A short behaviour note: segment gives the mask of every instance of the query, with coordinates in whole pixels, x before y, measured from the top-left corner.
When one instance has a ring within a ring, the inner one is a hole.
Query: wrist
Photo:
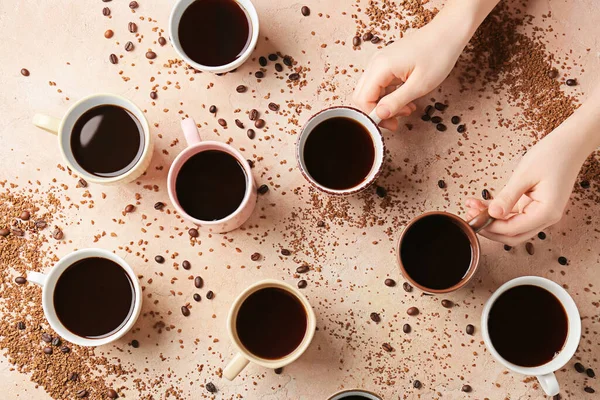
[[[457,45],[461,45],[461,50],[466,46],[477,29],[500,0],[449,0],[432,22],[437,22],[439,28],[446,39],[457,38]]]

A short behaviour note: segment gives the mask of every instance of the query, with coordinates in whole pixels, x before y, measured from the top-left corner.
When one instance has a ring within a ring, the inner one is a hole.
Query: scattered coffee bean
[[[256,71],[254,75],[258,79],[264,78],[264,72],[260,71]]]
[[[405,292],[412,292],[413,288],[408,282],[404,282],[403,284],[403,288]]]
[[[503,247],[505,251],[509,251],[513,248],[510,246],[505,244]]]
[[[213,291],[209,291],[206,293],[206,297],[208,300],[212,300],[214,297],[214,293]]]
[[[441,305],[446,308],[452,308],[454,304],[452,301],[445,299],[444,298],[441,302]]]
[[[431,119],[430,115],[426,114],[424,114],[421,116],[421,120],[426,121],[430,121]]]
[[[470,335],[473,335],[475,331],[475,327],[471,324],[468,324],[466,327],[466,333]]]
[[[417,307],[411,307],[407,310],[407,314],[410,316],[415,316],[419,314],[419,311]]]
[[[118,63],[118,59],[116,55],[114,54],[110,54],[109,59],[112,64],[116,64]]]
[[[373,34],[371,32],[368,32],[364,33],[362,37],[363,41],[369,41],[373,38]]]
[[[134,46],[132,42],[130,41],[128,41],[125,46],[124,49],[129,52],[133,50],[134,48]]]
[[[220,126],[225,127],[227,126],[227,122],[223,118],[219,118],[218,121],[217,121]]]
[[[291,56],[286,55],[286,56],[283,57],[283,63],[287,66],[291,67],[293,64],[293,60]]]
[[[135,210],[135,206],[133,204],[128,204],[125,208],[124,210],[126,213],[130,213],[134,211]]]
[[[181,309],[182,315],[186,317],[190,315],[190,311],[188,307],[186,306],[182,306]]]
[[[264,184],[262,184],[257,190],[258,193],[262,195],[266,194],[269,190],[269,189],[268,185]]]
[[[586,393],[591,393],[589,394],[595,393],[595,390],[591,387],[587,386],[583,388]]]
[[[463,391],[461,392],[470,393],[472,391],[472,387],[470,385],[466,384],[464,385],[463,385],[461,389]]]
[[[54,337],[51,342],[52,345],[56,347],[60,346],[62,343],[60,339],[61,338],[55,337]]]
[[[291,251],[287,249],[282,249],[281,252],[281,254],[285,256],[289,256],[291,255]]]
[[[191,268],[191,264],[188,260],[184,260],[182,263],[182,267],[186,270],[189,270]]]
[[[29,220],[31,215],[29,211],[23,211],[20,215],[20,219],[25,221]]]
[[[554,68],[552,68],[548,73],[548,77],[551,79],[555,79],[559,74],[558,70]]]
[[[283,372],[283,368],[277,368],[274,370],[275,374],[279,375],[280,374]]]
[[[154,205],[154,209],[157,210],[161,210],[165,207],[165,203],[161,202],[156,202]]]
[[[45,347],[43,350],[44,353],[48,355],[49,355],[53,354],[53,349],[50,347]]]
[[[239,93],[243,93],[247,91],[247,87],[244,85],[239,85],[236,87],[236,91]]]
[[[537,235],[540,240],[545,240],[547,236],[546,235],[544,232],[539,232],[538,235]]]
[[[561,256],[559,257],[558,258],[558,262],[559,264],[564,266],[567,265],[568,261],[566,257],[562,256]]]
[[[581,363],[577,362],[574,365],[575,370],[579,373],[581,373],[585,372],[585,368]]]
[[[583,180],[580,182],[580,186],[584,189],[589,189],[590,186],[590,182],[587,180]]]
[[[117,399],[118,397],[118,395],[116,391],[112,389],[109,389],[107,392],[107,396],[111,399]]]
[[[255,137],[255,131],[252,129],[248,129],[247,131],[247,135],[249,139],[254,139]]]
[[[260,260],[261,256],[261,254],[257,252],[256,252],[251,255],[251,259],[252,261],[256,261]]]
[[[88,186],[88,184],[86,180],[82,178],[80,178],[78,182],[79,186],[84,188]]]
[[[411,331],[411,326],[408,324],[404,324],[403,327],[403,332],[406,333],[410,333]]]
[[[396,284],[395,280],[388,278],[389,279],[385,279],[384,284],[389,287],[393,287],[397,285]]]
[[[281,72],[283,71],[283,67],[280,63],[276,63],[275,65],[275,69],[277,72]]]
[[[464,133],[466,130],[466,126],[463,124],[462,124],[457,127],[457,132],[460,133]]]
[[[195,287],[199,289],[203,287],[203,281],[202,277],[198,276],[196,276],[194,280],[194,283]]]
[[[576,79],[567,79],[566,82],[567,86],[576,86],[577,84],[577,83]]]
[[[376,189],[376,193],[378,197],[383,198],[387,195],[387,192],[385,188],[381,186],[377,186]]]
[[[453,116],[451,119],[452,124],[456,125],[460,123],[460,117],[458,116]]]
[[[51,343],[53,338],[50,334],[46,333],[42,333],[41,338],[41,340],[47,343]]]
[[[211,105],[209,108],[209,112],[213,114],[215,114],[217,111],[217,107],[215,105]]]
[[[26,326],[24,322],[21,321],[17,323],[17,328],[20,330],[25,330]]]
[[[196,228],[192,228],[188,230],[188,234],[193,238],[195,238],[199,236],[199,232]]]
[[[448,106],[444,104],[439,102],[436,102],[434,105],[435,109],[439,111],[444,111],[447,107]]]
[[[160,46],[162,46],[166,45],[167,42],[165,38],[161,36],[158,38],[158,42]]]
[[[268,106],[269,110],[276,112],[279,110],[280,106],[277,104],[273,102],[270,102]]]
[[[134,340],[131,341],[131,346],[134,348],[139,348],[139,341],[134,339]]]
[[[15,279],[15,283],[18,283],[16,284],[22,285],[26,283],[27,281],[25,277],[20,276],[16,278]]]
[[[264,56],[260,56],[258,62],[259,60],[259,65],[263,67],[265,67],[267,64],[268,63],[266,58]]]
[[[483,199],[485,200],[489,200],[491,198],[491,194],[490,193],[487,189],[483,189],[481,194]]]
[[[595,376],[595,371],[594,373],[593,369],[589,368],[587,369],[586,370],[586,375],[591,378],[594,378]]]
[[[298,288],[302,289],[307,287],[307,281],[305,280],[300,280],[297,285],[298,287]]]
[[[304,265],[297,267],[296,272],[300,274],[307,273],[310,269],[311,268],[307,265]]]
[[[251,109],[249,113],[249,119],[252,121],[254,121],[259,118],[258,117],[259,115],[258,110],[254,109]]]
[[[234,121],[237,127],[241,129],[244,129],[244,124],[239,119],[235,119],[235,121]]]
[[[25,68],[22,68],[20,72],[23,76],[28,77],[30,74],[29,70]]]
[[[445,130],[447,129],[446,125],[445,125],[441,123],[440,123],[436,125],[436,129],[441,132],[447,131]]]
[[[102,14],[105,16],[110,16],[111,12],[110,8],[108,7],[104,7],[102,11]]]
[[[213,383],[210,382],[206,384],[206,390],[211,393],[215,393],[217,392],[217,388],[216,387]]]
[[[293,73],[289,75],[289,79],[293,81],[299,80],[300,76],[299,73]]]
[[[5,228],[1,228],[3,229],[0,229],[0,235],[1,237],[5,237],[9,235],[10,234],[10,230]]]
[[[385,350],[387,352],[392,352],[394,350],[392,346],[388,343],[383,343],[382,346],[383,350]]]
[[[318,221],[317,223],[317,227],[325,227],[325,222],[323,221]]]
[[[60,351],[64,354],[66,354],[70,352],[70,348],[67,346],[62,346],[60,349]]]
[[[361,40],[360,36],[355,36],[353,39],[352,44],[353,42],[353,46],[357,47],[360,46],[361,42]]]
[[[147,51],[145,55],[147,59],[153,60],[154,59],[158,56],[157,55],[156,53],[152,51]]]
[[[128,29],[130,33],[136,33],[138,29],[137,24],[133,22],[129,22],[128,25]]]
[[[154,257],[155,261],[156,262],[160,264],[164,263],[165,262],[165,258],[163,256],[159,255],[158,255]]]
[[[77,373],[73,372],[71,372],[68,379],[71,381],[77,381],[79,376],[78,375]]]
[[[373,44],[377,44],[380,40],[381,39],[377,36],[375,36],[369,41]]]
[[[534,255],[535,253],[535,249],[533,243],[529,242],[527,242],[525,246],[526,248],[527,253],[530,255]]]
[[[417,389],[421,388],[422,386],[421,382],[419,380],[415,380],[413,383],[413,387]]]
[[[11,232],[14,236],[18,236],[21,237],[25,235],[25,231],[19,228],[13,228],[11,231]]]
[[[444,180],[439,180],[438,183],[438,187],[442,189],[446,188],[446,184]]]
[[[197,293],[196,292],[193,296],[193,298],[196,302],[200,302],[201,300],[201,296]]]
[[[129,8],[132,9],[136,9],[140,6],[139,5],[137,1],[131,1],[129,4]]]
[[[438,116],[434,116],[430,118],[431,122],[437,124],[441,122],[442,120],[442,118]]]
[[[259,118],[259,119],[256,120],[254,124],[257,129],[262,129],[265,125],[266,124],[264,120]]]
[[[425,109],[424,108],[424,113],[430,116],[431,116],[434,111],[434,107],[431,105],[427,105]]]
[[[88,394],[87,390],[83,389],[80,389],[76,394],[77,397],[80,398],[84,398],[88,396]]]
[[[370,314],[370,318],[373,322],[378,323],[381,321],[381,318],[379,314],[375,312],[373,312]]]
[[[278,59],[278,55],[274,53],[272,53],[268,55],[268,59],[271,61],[276,61]]]
[[[109,39],[113,37],[114,33],[112,30],[109,29],[105,31],[104,36],[105,38]]]
[[[309,7],[305,6],[304,6],[301,8],[301,12],[303,16],[308,16],[310,15],[310,11]]]
[[[150,94],[150,98],[154,100],[156,100],[158,96],[157,97],[157,92],[155,91],[151,91]]]

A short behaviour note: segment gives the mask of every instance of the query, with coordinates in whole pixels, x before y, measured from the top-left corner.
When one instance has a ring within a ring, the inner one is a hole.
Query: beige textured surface
[[[359,52],[334,40],[350,42],[355,30],[350,1],[306,1],[312,12],[310,18],[300,15],[301,2],[256,0],[262,26],[256,57],[276,50],[293,55],[302,65],[309,66],[308,86],[290,92],[282,80],[273,79],[272,62],[261,84],[251,75],[259,66],[251,60],[236,73],[220,77],[202,74],[191,80],[182,70],[162,66],[176,54],[168,45],[160,49],[154,27],[166,30],[171,1],[143,1],[134,15],[123,1],[26,1],[0,2],[0,109],[0,179],[26,186],[28,181],[40,181],[43,189],[55,178],[70,187],[65,193],[75,202],[83,199],[74,179],[55,167],[61,162],[55,138],[30,124],[34,111],[59,116],[77,99],[96,92],[113,92],[128,97],[145,110],[157,140],[154,158],[146,176],[134,183],[119,187],[89,186],[96,207],[65,210],[67,244],[50,249],[59,257],[76,248],[96,246],[115,251],[131,263],[146,287],[143,313],[134,330],[114,346],[96,349],[135,371],[114,385],[132,387],[131,381],[139,377],[146,383],[161,379],[154,389],[124,391],[132,400],[148,394],[164,399],[166,387],[176,387],[182,398],[197,399],[209,395],[201,385],[212,380],[220,390],[215,398],[280,399],[321,399],[342,388],[361,387],[380,393],[384,399],[484,399],[543,399],[541,389],[497,364],[482,345],[479,328],[480,308],[491,292],[508,279],[527,274],[541,275],[567,285],[582,314],[584,335],[577,355],[586,365],[598,367],[600,352],[598,314],[600,206],[575,202],[562,222],[547,231],[546,241],[535,240],[536,256],[528,256],[522,246],[505,253],[500,245],[482,239],[483,257],[478,279],[470,287],[447,297],[457,304],[451,311],[441,308],[438,298],[403,292],[393,248],[403,222],[424,210],[441,209],[461,213],[465,193],[478,195],[484,186],[497,191],[531,137],[498,129],[494,110],[500,100],[510,118],[505,99],[458,95],[451,78],[435,98],[448,100],[451,106],[446,115],[460,114],[470,127],[469,140],[461,140],[452,127],[442,135],[413,115],[414,130],[384,133],[394,169],[379,181],[398,202],[384,210],[375,194],[348,199],[353,223],[327,219],[328,229],[315,229],[323,209],[312,205],[307,185],[296,168],[293,151],[298,127],[286,124],[287,117],[265,114],[270,141],[261,132],[253,142],[234,123],[234,109],[266,111],[269,101],[304,103],[316,111],[328,105],[347,104],[359,74],[334,75],[332,67],[364,66],[375,47],[367,44]],[[254,175],[258,184],[272,182],[270,192],[260,198],[255,214],[242,230],[223,235],[200,235],[200,244],[190,245],[186,224],[172,214],[156,212],[151,206],[157,201],[168,202],[165,179],[169,164],[184,145],[179,130],[180,110],[206,126],[203,137],[231,142],[249,158],[264,157],[256,161]],[[304,291],[316,309],[318,330],[312,345],[305,355],[281,374],[250,365],[235,382],[227,382],[216,375],[234,353],[224,328],[230,302],[245,286],[262,278],[277,278],[296,284],[295,269],[303,261],[322,270],[307,273],[308,286]],[[547,34],[550,49],[562,57],[571,56],[586,72],[576,71],[580,84],[573,93],[587,92],[600,77],[598,4],[595,0],[576,1],[531,1],[527,11],[537,17],[551,9],[554,32]],[[8,398],[46,399],[48,395],[25,376],[12,372],[5,358],[0,358],[0,391]],[[582,392],[583,378],[569,365],[557,375],[567,399],[594,398]],[[136,21],[143,39],[130,54],[121,49],[131,36],[126,23]],[[204,276],[203,302],[196,304],[190,298],[195,291],[189,274]],[[224,131],[202,105],[215,104],[230,126]],[[362,228],[359,223],[367,202],[381,219]],[[291,243],[298,232],[320,245],[321,251]],[[122,218],[122,207],[135,201],[135,192],[142,195],[137,212]],[[176,251],[175,261],[191,260],[192,271],[175,270],[171,256]],[[154,84],[167,85],[153,106],[148,94]],[[176,328],[159,334],[153,326],[158,320]],[[337,85],[336,93],[316,90],[323,81]],[[153,65],[143,55],[149,47],[159,54]],[[191,317],[184,318],[178,309],[191,300]],[[237,94],[234,88],[242,82],[256,92]],[[124,56],[116,67],[107,60],[111,52]],[[291,258],[278,255],[282,246],[297,250]],[[377,325],[369,321],[370,312],[381,312],[382,322]],[[406,308],[416,306],[422,311],[418,317],[407,317]],[[397,351],[390,354],[380,350],[382,342],[390,342]],[[569,258],[570,265],[562,268],[555,260],[560,254]],[[476,325],[475,337],[463,333],[467,322]],[[161,266],[152,261],[156,253],[165,255],[168,261]],[[387,276],[399,281],[394,289],[382,284]],[[435,182],[444,177],[449,187],[442,193]],[[93,237],[103,231],[117,233],[94,242]],[[475,389],[470,395],[459,392],[464,382]],[[264,255],[260,263],[249,261],[255,250]],[[312,113],[306,109],[297,117],[301,125]],[[401,332],[404,322],[412,324],[413,332],[407,335]],[[111,19],[101,16],[105,4],[112,8]],[[134,338],[142,343],[138,350],[126,345]],[[102,34],[110,27],[116,35],[108,41]],[[302,224],[291,215],[315,217]],[[209,288],[217,294],[211,302],[204,297]],[[412,388],[414,378],[424,383],[420,391]],[[32,75],[25,79],[18,71],[28,67]],[[144,189],[142,185],[158,185],[159,192]],[[448,167],[460,175],[451,178]],[[421,110],[428,101],[418,101]],[[410,174],[416,165],[418,176]],[[460,149],[465,153],[454,160]],[[600,390],[593,379],[589,384]]]

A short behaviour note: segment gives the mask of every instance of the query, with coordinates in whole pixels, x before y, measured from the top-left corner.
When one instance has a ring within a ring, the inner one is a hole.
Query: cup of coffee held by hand
[[[27,275],[27,280],[42,287],[42,304],[45,316],[53,330],[65,340],[80,346],[99,346],[115,341],[127,333],[134,325],[140,313],[142,304],[141,286],[133,270],[123,259],[111,252],[94,248],[75,251],[64,257],[46,274],[31,271]]]
[[[381,121],[374,111],[368,116],[360,110],[349,107],[330,107],[312,116],[306,123],[303,128],[297,143],[296,152],[298,164],[302,174],[312,186],[328,194],[337,195],[349,195],[361,192],[375,182],[382,170],[385,148],[381,132],[377,124]]]
[[[35,114],[33,124],[58,136],[60,150],[68,166],[80,176],[89,182],[103,184],[114,184],[130,182],[139,177],[148,167],[152,158],[153,142],[148,123],[142,111],[130,101],[117,95],[107,94],[97,94],[85,98],[72,105],[63,118],[59,119],[41,114]]]
[[[228,380],[232,380],[251,362],[265,367],[274,369],[284,367],[297,359],[304,353],[311,343],[316,327],[316,318],[313,310],[305,296],[292,286],[281,281],[269,279],[255,283],[242,292],[232,304],[227,321],[227,329],[233,344],[238,352],[225,368],[223,374]]]
[[[427,293],[434,294],[448,293],[459,289],[466,285],[473,277],[478,267],[481,249],[476,233],[490,224],[493,220],[486,210],[468,222],[453,214],[439,211],[424,213],[411,220],[400,236],[397,248],[397,259],[403,276],[410,284]]]
[[[504,284],[496,290],[484,306],[481,319],[481,331],[486,346],[495,359],[512,371],[523,375],[536,376],[547,396],[559,395],[559,385],[554,372],[559,370],[572,358],[579,344],[581,333],[581,320],[576,304],[568,293],[559,285],[545,278],[533,276],[527,276],[514,279]]]

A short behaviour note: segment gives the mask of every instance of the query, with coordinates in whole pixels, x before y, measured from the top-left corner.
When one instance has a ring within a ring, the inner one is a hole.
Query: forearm
[[[464,48],[471,38],[479,26],[487,16],[499,2],[501,0],[449,0],[435,18],[434,21],[438,27],[447,32],[448,36],[445,38],[454,38],[458,39],[457,44]]]

